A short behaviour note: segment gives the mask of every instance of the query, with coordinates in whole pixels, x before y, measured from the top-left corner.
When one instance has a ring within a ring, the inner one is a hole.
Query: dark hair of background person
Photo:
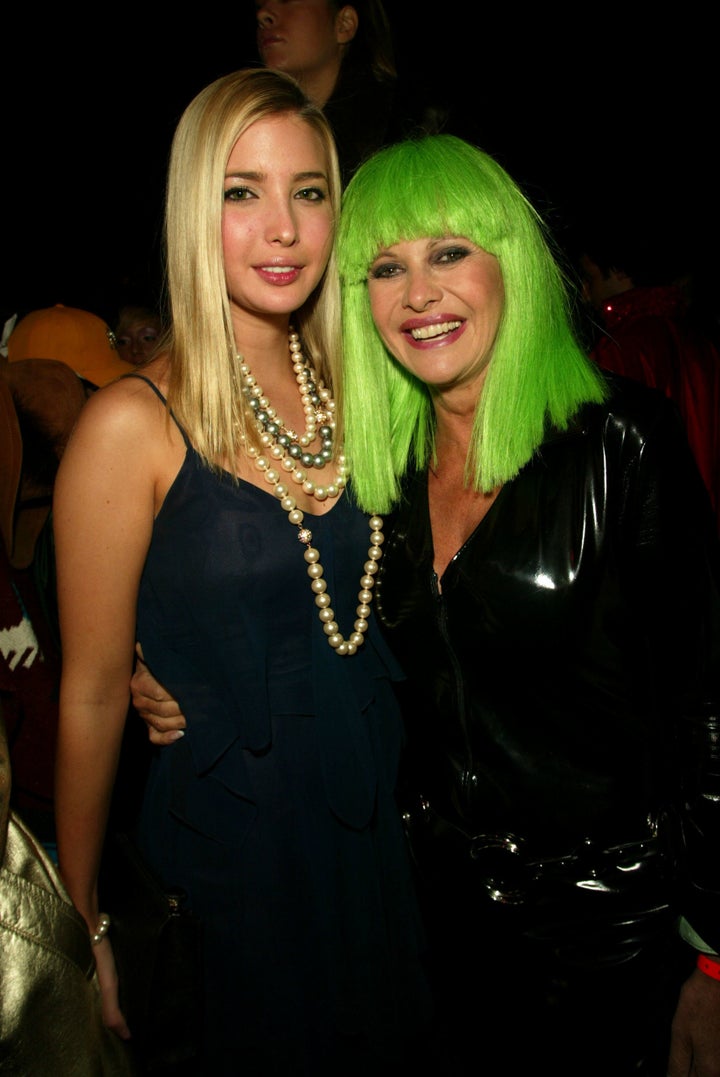
[[[392,26],[380,0],[359,0],[352,4],[359,16],[358,29],[345,54],[336,86],[324,109],[334,131],[339,154],[343,179],[345,184],[362,161],[383,146],[414,134],[433,133],[448,125],[449,115],[444,107],[421,95],[418,84],[410,87],[398,72]],[[335,7],[341,7],[333,0],[328,0]],[[370,71],[374,79],[367,78]]]
[[[343,183],[347,183],[359,164],[379,148],[414,133],[434,131],[446,116],[444,108],[431,105],[419,84],[410,85],[398,68],[392,22],[382,0],[360,0],[346,5],[335,0],[324,0],[325,6],[292,7],[275,0],[255,0],[257,53],[261,63],[285,72],[296,78],[305,92],[325,113],[331,125],[337,146]]]
[[[386,12],[380,0],[356,0],[352,5],[357,11],[359,18],[358,30],[349,47],[345,63],[348,68],[362,70],[370,69],[378,81],[398,79],[398,72],[396,62],[392,28]],[[328,0],[336,10],[341,6],[336,0]]]

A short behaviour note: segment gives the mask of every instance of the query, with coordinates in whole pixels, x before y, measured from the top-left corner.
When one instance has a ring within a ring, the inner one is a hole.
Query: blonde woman
[[[346,490],[336,367],[340,356],[338,283],[332,248],[341,185],[328,122],[289,76],[260,68],[228,75],[204,89],[186,109],[174,136],[167,185],[166,241],[171,324],[165,350],[139,372],[95,394],[68,445],[56,486],[55,519],[63,655],[56,802],[60,866],[69,891],[93,935],[107,1023],[123,1038],[132,1033],[119,1006],[112,943],[97,899],[97,874],[127,707],[134,642],[138,638],[151,669],[181,702],[188,723],[185,735],[152,762],[138,827],[139,846],[166,885],[183,888],[204,932],[204,1050],[195,1072],[222,1075],[361,1073],[404,1060],[406,1044],[427,1013],[417,916],[394,793],[402,730],[391,682],[400,675],[369,614],[372,585],[383,542],[382,519],[355,509]]]

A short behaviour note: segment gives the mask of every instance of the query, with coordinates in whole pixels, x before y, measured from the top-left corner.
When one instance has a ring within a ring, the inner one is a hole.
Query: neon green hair
[[[386,512],[399,496],[401,477],[413,463],[424,467],[433,452],[434,420],[428,389],[389,355],[373,322],[367,290],[368,270],[378,251],[402,240],[450,236],[465,237],[497,257],[503,278],[506,302],[478,407],[466,465],[468,481],[478,490],[488,491],[514,477],[539,448],[549,423],[563,430],[582,403],[602,400],[606,392],[601,373],[581,348],[574,330],[567,282],[553,251],[547,228],[517,184],[491,156],[455,136],[443,134],[405,141],[381,150],[359,168],[345,191],[337,248],[343,299],[345,449],[358,502],[367,511]]]

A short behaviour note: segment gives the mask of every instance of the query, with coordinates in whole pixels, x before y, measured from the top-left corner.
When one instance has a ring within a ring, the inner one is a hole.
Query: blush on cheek
[[[231,213],[224,209],[221,221],[221,239],[224,257],[229,257],[238,252],[253,236],[253,227],[246,222],[242,223]]]

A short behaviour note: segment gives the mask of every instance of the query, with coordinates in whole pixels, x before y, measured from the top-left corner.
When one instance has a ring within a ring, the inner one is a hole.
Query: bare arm
[[[151,431],[160,425],[158,405],[139,396],[140,383],[121,383],[94,395],[87,403],[63,457],[55,485],[54,514],[59,607],[63,654],[56,770],[55,807],[60,868],[71,897],[93,933],[98,923],[97,879],[107,819],[129,700],[128,683],[132,672],[138,586],[152,531],[156,489]],[[105,1022],[122,1036],[128,1029],[118,1008],[115,970],[108,938],[95,947]]]

